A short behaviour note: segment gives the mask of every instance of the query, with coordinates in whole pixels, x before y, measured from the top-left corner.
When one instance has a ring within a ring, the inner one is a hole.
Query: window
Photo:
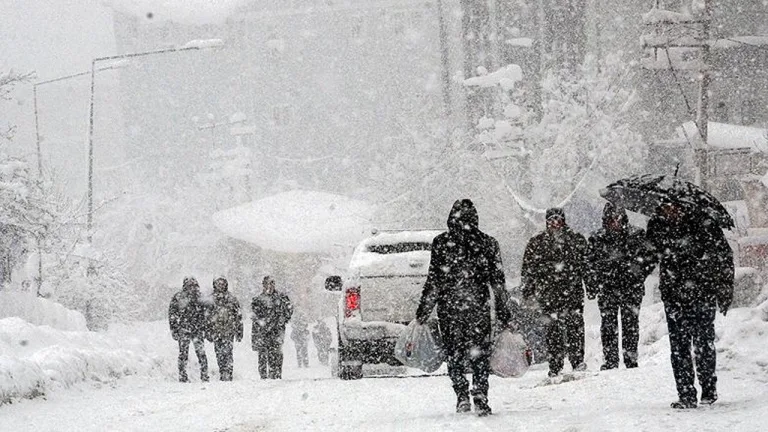
[[[272,119],[274,126],[279,127],[285,127],[291,125],[293,121],[293,108],[289,105],[280,105],[273,107]]]
[[[417,242],[402,242],[404,243],[372,245],[368,246],[368,251],[372,253],[383,254],[392,254],[419,251],[431,251],[431,243]]]

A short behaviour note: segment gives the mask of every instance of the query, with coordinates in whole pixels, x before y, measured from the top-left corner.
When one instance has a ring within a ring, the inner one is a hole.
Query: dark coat
[[[573,231],[565,225],[559,232],[555,233],[545,231],[534,236],[529,242],[524,253],[522,268],[523,297],[527,299],[533,297],[538,301],[543,312],[548,314],[583,308],[584,302],[583,279],[585,275],[586,265],[585,257],[587,249],[587,242],[583,235]]]
[[[505,277],[498,242],[492,237],[479,230],[477,212],[470,199],[455,202],[448,220],[448,231],[437,236],[432,243],[430,264],[417,313],[417,319],[424,323],[436,306],[443,339],[448,349],[453,341],[458,338],[471,338],[473,343],[490,340],[491,330],[491,289],[494,294],[497,319],[502,323],[509,323],[510,314],[506,304],[508,296],[505,289]]]
[[[653,247],[654,257],[660,263],[660,288],[662,299],[665,303],[686,306],[698,304],[717,305],[725,312],[729,308],[733,298],[734,272],[733,253],[725,238],[723,231],[717,224],[708,219],[685,216],[679,223],[671,223],[657,215],[648,220],[647,239]]]
[[[644,281],[654,268],[654,260],[647,242],[644,230],[630,225],[626,213],[623,209],[615,209],[609,202],[604,209],[603,228],[592,234],[589,239],[589,245],[587,254],[588,270],[585,280],[588,297],[598,296],[601,305],[640,305],[645,291]],[[621,221],[620,230],[612,229],[609,224],[617,216]]]
[[[270,294],[263,292],[259,295],[253,298],[251,303],[252,315],[252,343],[255,349],[266,342],[271,342],[277,339],[281,344],[285,333],[285,328],[293,313],[293,306],[288,296],[281,292],[275,291]]]
[[[230,292],[214,293],[214,303],[210,315],[210,339],[215,340],[224,341],[241,340],[243,336],[243,326],[241,308],[238,300]]]
[[[174,295],[170,303],[168,315],[170,328],[173,338],[177,340],[184,339],[202,339],[206,337],[207,333],[207,328],[209,307],[201,302],[198,288],[186,288]]]

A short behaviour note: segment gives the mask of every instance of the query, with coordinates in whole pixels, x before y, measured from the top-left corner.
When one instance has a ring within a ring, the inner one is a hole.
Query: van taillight
[[[345,298],[345,317],[348,318],[352,316],[353,312],[359,311],[360,307],[360,287],[354,287],[346,289]]]

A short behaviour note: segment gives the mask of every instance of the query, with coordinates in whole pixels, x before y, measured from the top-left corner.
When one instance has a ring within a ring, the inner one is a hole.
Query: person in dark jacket
[[[291,339],[294,343],[297,355],[297,363],[299,368],[309,368],[308,344],[309,334],[308,323],[302,314],[296,314],[296,316],[292,321]]]
[[[293,308],[290,300],[287,295],[275,289],[275,282],[269,275],[263,278],[263,292],[252,299],[251,307],[252,311],[252,349],[258,352],[258,366],[261,379],[280,379],[282,375],[283,354],[282,347],[285,335],[285,328],[293,313]]]
[[[465,373],[467,362],[472,370],[472,393],[475,409],[479,416],[491,415],[491,409],[488,403],[488,378],[490,370],[489,359],[492,347],[491,332],[491,290],[494,296],[497,321],[506,325],[511,319],[506,303],[505,277],[498,242],[492,237],[479,230],[477,209],[469,198],[454,202],[448,218],[448,231],[437,236],[432,243],[430,264],[416,316],[419,323],[425,324],[436,305],[440,330],[447,356],[448,370],[457,398],[456,412],[467,412],[471,409],[469,386]]]
[[[546,342],[550,358],[549,365],[549,377],[556,377],[563,368],[566,351],[574,371],[586,370],[584,359],[584,292],[583,279],[585,275],[587,242],[584,236],[573,231],[567,226],[564,211],[559,208],[549,208],[546,213],[546,230],[533,237],[528,243],[524,253],[522,268],[523,298],[527,301],[535,299],[547,323]]]
[[[619,313],[621,317],[622,344],[624,364],[628,369],[637,367],[638,356],[637,351],[639,336],[639,314],[644,292],[644,281],[653,269],[653,261],[646,243],[644,230],[630,225],[626,212],[609,202],[604,206],[603,228],[594,233],[589,239],[587,258],[589,269],[586,280],[587,296],[591,299],[597,298],[601,316],[601,336],[604,360],[601,370],[613,369],[619,367]]]
[[[675,203],[663,203],[649,221],[647,229],[647,239],[653,247],[660,266],[660,290],[665,309],[671,350],[671,359],[679,400],[672,403],[672,407],[678,409],[697,408],[697,391],[693,383],[697,374],[702,391],[700,404],[713,404],[717,399],[717,378],[715,372],[716,361],[714,320],[718,306],[723,316],[727,313],[733,298],[734,270],[733,253],[725,238],[723,231],[713,220],[690,211]],[[695,353],[695,371],[691,355],[691,345]]]
[[[314,327],[312,333],[313,342],[316,348],[319,362],[323,365],[328,365],[330,348],[332,341],[332,334],[329,328],[321,318]]]
[[[209,381],[207,359],[204,347],[204,341],[207,330],[207,307],[201,302],[199,285],[195,277],[184,277],[182,290],[174,295],[170,303],[168,316],[170,328],[173,339],[177,341],[179,345],[178,368],[180,382],[188,382],[187,369],[190,342],[192,343],[199,362],[202,381]]]
[[[241,309],[238,301],[228,290],[228,282],[223,276],[213,280],[213,293],[214,303],[210,314],[209,335],[213,343],[219,368],[221,381],[231,381],[233,377],[233,341],[241,342],[243,335],[243,326]]]

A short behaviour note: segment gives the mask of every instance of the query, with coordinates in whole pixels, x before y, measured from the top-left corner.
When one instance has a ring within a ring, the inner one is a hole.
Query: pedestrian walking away
[[[425,324],[436,306],[439,325],[447,357],[448,371],[457,399],[456,412],[466,412],[471,411],[469,384],[465,375],[467,364],[472,370],[472,395],[476,413],[481,416],[489,415],[492,411],[488,403],[488,377],[490,372],[491,336],[491,308],[495,307],[496,317],[501,324],[509,325],[510,315],[507,306],[508,296],[505,290],[505,280],[499,246],[496,240],[479,229],[478,214],[474,204],[468,198],[454,202],[448,218],[448,231],[439,235],[433,240],[427,280],[424,285],[416,317],[419,323]],[[493,297],[495,305],[490,304]]]
[[[625,368],[634,368],[638,366],[639,314],[645,288],[644,281],[653,269],[653,258],[645,238],[645,231],[629,224],[629,220],[625,210],[609,202],[605,204],[601,229],[590,236],[587,256],[588,270],[586,280],[587,296],[591,299],[597,298],[601,316],[601,336],[604,360],[601,370],[613,369],[619,367],[619,315],[621,320],[621,342]]]
[[[231,381],[233,377],[233,341],[241,342],[243,335],[243,326],[241,308],[238,301],[228,290],[228,281],[223,276],[213,280],[213,292],[214,302],[210,316],[209,329],[209,335],[214,345],[221,381]]]
[[[188,382],[187,367],[190,343],[192,343],[199,362],[202,381],[209,381],[207,359],[204,347],[204,341],[207,331],[208,307],[201,302],[199,285],[195,277],[184,277],[182,290],[174,295],[170,303],[168,315],[170,328],[173,339],[177,341],[179,346],[178,367],[180,382]]]
[[[546,229],[532,238],[527,245],[523,256],[522,271],[523,297],[526,302],[534,300],[541,312],[546,323],[546,343],[549,356],[549,377],[556,377],[562,370],[566,353],[573,369],[578,372],[586,370],[584,359],[584,319],[583,314],[585,293],[583,283],[586,267],[587,242],[584,236],[571,230],[567,225],[564,211],[559,208],[551,208],[546,211]]]
[[[671,361],[679,399],[672,403],[671,407],[679,409],[695,408],[698,402],[702,404],[713,404],[718,398],[717,388],[715,337],[714,321],[717,308],[724,316],[730,307],[733,296],[734,272],[733,253],[718,222],[705,213],[692,211],[670,200],[660,205],[648,224],[647,238],[652,246],[660,269],[660,291],[665,310],[671,350]],[[697,392],[694,382],[697,375],[701,390],[701,400],[697,402]],[[691,353],[692,345],[695,355],[695,368]]]
[[[332,334],[329,328],[321,318],[317,322],[312,331],[312,337],[317,353],[319,362],[323,365],[328,365],[330,348],[332,341]]]
[[[309,368],[308,348],[309,334],[308,324],[305,318],[302,314],[296,314],[292,322],[291,338],[294,343],[294,346],[296,350],[298,368]]]
[[[283,354],[282,349],[286,326],[292,315],[293,309],[291,302],[287,295],[276,290],[275,281],[269,275],[263,278],[263,292],[252,299],[251,305],[252,315],[252,349],[258,353],[258,365],[259,373],[262,379],[280,379],[282,375]]]

